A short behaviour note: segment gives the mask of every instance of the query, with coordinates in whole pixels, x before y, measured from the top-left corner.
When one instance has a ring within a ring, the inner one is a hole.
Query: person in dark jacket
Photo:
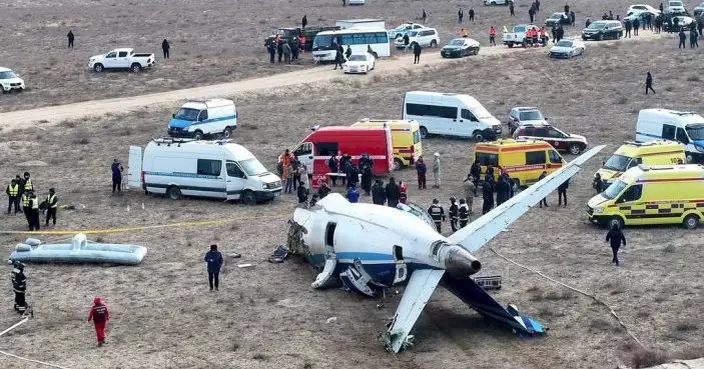
[[[649,90],[652,91],[653,94],[656,94],[655,90],[653,88],[653,78],[650,72],[648,71],[646,75],[646,81],[645,94],[647,95]]]
[[[404,48],[404,52],[407,52],[409,47],[410,41],[408,34],[406,34],[403,36]]]
[[[389,182],[385,187],[386,196],[387,202],[388,207],[396,207],[399,201],[400,197],[400,190],[398,186],[395,182],[395,178],[390,176]]]
[[[267,49],[269,53],[270,58],[270,62],[271,64],[275,64],[275,57],[277,49],[277,46],[275,41],[273,41],[268,45]]]
[[[161,46],[162,47],[163,55],[164,59],[169,59],[170,57],[170,45],[167,39],[164,39]]]
[[[544,197],[540,202],[540,206],[538,207],[542,208],[544,204],[545,207],[549,207],[549,206],[546,199],[548,198]],[[543,171],[539,177],[538,180],[539,181],[546,177],[547,176],[547,172],[545,171]]]
[[[335,155],[331,155],[327,162],[327,163],[330,173],[338,173],[338,160]],[[332,185],[336,187],[336,183],[337,177],[333,175],[334,176],[330,176],[332,181]]]
[[[357,203],[359,199],[360,194],[356,187],[356,183],[352,183],[349,187],[347,191],[346,196],[347,200],[351,203]]]
[[[307,25],[308,24],[307,15],[304,15],[302,18],[302,29],[306,29],[305,28]]]
[[[619,266],[618,252],[621,246],[621,245],[626,246],[626,241],[625,237],[622,232],[619,228],[618,224],[612,224],[611,228],[608,232],[606,236],[606,242],[610,242],[610,245],[612,249],[613,254],[612,263],[615,263],[616,266]]]
[[[345,165],[347,166],[346,175],[347,173],[347,186],[348,188],[352,186],[352,185],[356,185],[359,181],[359,170],[355,165],[350,162],[352,161],[348,161]]]
[[[303,182],[299,180],[299,185],[297,191],[297,196],[299,201],[299,205],[301,204],[305,204],[308,202],[309,192],[308,188],[305,187],[304,182]]]
[[[461,24],[463,20],[464,13],[461,7],[458,11],[457,16],[458,14],[458,23],[460,23]]]
[[[384,205],[386,201],[386,193],[385,189],[381,180],[376,180],[371,190],[372,196],[372,202],[377,205]]]
[[[459,216],[459,208],[457,203],[455,197],[450,197],[449,201],[450,201],[451,204],[449,208],[449,213],[450,223],[452,231],[453,232],[457,231],[457,228]]]
[[[335,66],[334,70],[337,70],[338,66],[342,69],[342,65],[344,62],[344,50],[342,46],[342,45],[337,44],[336,49]]]
[[[11,275],[11,279],[14,293],[15,294],[14,305],[14,310],[21,314],[24,314],[28,307],[26,301],[26,277],[24,273],[24,264],[18,261],[13,261],[12,263],[13,267]]]
[[[292,61],[297,61],[299,57],[300,48],[300,44],[298,38],[294,36],[290,44]]]
[[[569,184],[569,179],[564,182],[558,186],[557,191],[558,189],[558,206],[562,205],[564,198],[564,207],[568,206],[567,205],[567,198],[566,194]]]
[[[469,21],[472,22],[476,21],[475,20],[475,12],[473,8],[470,8],[468,12]]]
[[[593,181],[593,187],[596,191],[597,194],[600,194],[605,188],[604,183],[599,173],[596,173],[596,174]]]
[[[54,188],[50,188],[49,193],[46,199],[46,213],[45,226],[48,227],[50,219],[52,220],[52,225],[56,226],[56,215],[58,204],[58,200]]]
[[[323,182],[319,185],[321,186],[318,188],[317,196],[318,194],[319,199],[322,199],[328,195],[331,191],[330,187],[328,186],[327,182]]]
[[[348,45],[346,51],[345,50],[345,55],[346,59],[350,60],[348,59],[351,57],[352,53],[351,47],[352,46]]]
[[[217,250],[217,245],[214,244],[210,246],[210,250],[205,255],[204,260],[207,264],[207,268],[210,291],[213,291],[213,287],[218,292],[219,286],[219,275],[221,267],[223,263],[223,257],[221,253]]]
[[[496,184],[496,205],[498,206],[502,204],[508,200],[511,186],[506,180],[505,176],[499,176],[499,179]]]
[[[466,203],[465,199],[459,199],[458,213],[459,225],[460,229],[465,227],[468,224],[471,211],[470,210],[470,209]]]
[[[445,216],[444,209],[439,205],[439,201],[436,199],[432,199],[432,205],[428,208],[427,212],[431,217],[436,227],[438,233],[442,232],[441,228],[442,224],[445,220]]]
[[[121,193],[121,188],[122,174],[123,168],[118,160],[119,159],[114,159],[114,160],[111,166],[112,176],[112,189],[113,195],[117,189],[117,193]]]
[[[426,189],[426,176],[427,168],[423,160],[422,156],[419,156],[418,159],[415,164],[415,168],[417,173],[417,177],[418,185],[419,190]]]
[[[639,26],[640,28],[640,22],[638,18],[637,17],[632,19],[633,27],[633,34],[634,36],[638,36]]]
[[[372,184],[372,170],[371,166],[367,165],[363,165],[362,168],[361,187],[364,192],[365,195],[368,196],[370,195]]]
[[[75,37],[72,31],[73,30],[70,30],[67,35],[68,43],[68,48],[74,49],[74,43]]]
[[[531,25],[533,22],[534,24],[535,12],[535,7],[533,6],[531,6],[528,12]]]
[[[488,213],[494,206],[494,186],[493,179],[487,174],[485,180],[482,186],[482,195],[483,199],[482,214]]]
[[[12,179],[10,184],[6,187],[6,193],[8,196],[8,203],[7,214],[10,215],[13,207],[14,207],[14,214],[20,213],[20,197],[21,191],[20,186],[16,179]]]
[[[103,303],[100,297],[95,297],[88,317],[88,321],[93,321],[96,333],[97,340],[98,342],[98,346],[102,346],[105,342],[105,331],[107,323],[110,319],[110,315],[108,309]]]
[[[698,47],[698,43],[697,38],[698,40],[698,34],[696,30],[697,29],[692,28],[690,31],[690,48]]]
[[[686,35],[683,28],[680,28],[679,33],[678,31],[679,42],[678,49],[686,49]]]
[[[413,45],[414,60],[414,64],[419,64],[420,62],[421,48],[418,42],[415,42]]]
[[[510,1],[509,8],[510,16],[515,16],[515,11],[514,2],[512,1]]]
[[[505,179],[509,186],[508,196],[507,199],[513,198],[514,194],[514,184],[512,179],[506,170],[502,170],[500,176]]]
[[[282,63],[283,55],[283,40],[278,40],[277,43],[277,47],[278,63]]]
[[[625,33],[625,38],[630,38],[631,36],[631,30],[632,28],[631,21],[627,19],[627,20],[624,21]]]
[[[479,181],[481,177],[481,165],[478,160],[477,162],[476,159],[470,168],[470,175],[471,177],[475,187],[474,194],[475,198],[477,195],[476,190],[478,187]]]

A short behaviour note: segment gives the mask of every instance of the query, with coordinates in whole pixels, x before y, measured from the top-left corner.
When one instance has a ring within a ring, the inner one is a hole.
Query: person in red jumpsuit
[[[93,320],[94,325],[98,342],[98,346],[102,346],[105,342],[105,331],[106,325],[110,317],[109,312],[107,308],[103,303],[100,297],[95,297],[89,314],[88,321]]]

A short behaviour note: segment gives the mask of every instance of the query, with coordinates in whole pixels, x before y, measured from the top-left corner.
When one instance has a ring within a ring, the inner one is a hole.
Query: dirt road
[[[376,65],[376,70],[365,76],[357,75],[343,75],[339,70],[335,72],[331,66],[323,66],[316,68],[279,74],[273,76],[180,90],[129,97],[89,101],[77,103],[4,113],[0,114],[0,123],[3,131],[25,128],[30,124],[40,123],[43,128],[67,120],[78,119],[86,117],[100,116],[107,113],[123,113],[155,105],[171,104],[186,99],[201,100],[214,97],[229,96],[234,94],[302,84],[328,81],[337,78],[356,78],[363,81],[368,80],[376,74],[403,74],[409,69],[444,63],[470,62],[477,59],[484,59],[507,53],[546,52],[546,48],[525,49],[519,48],[510,49],[502,45],[494,47],[482,47],[479,55],[461,59],[444,59],[440,57],[439,50],[426,49],[421,56],[421,65],[412,65],[412,54],[381,61]],[[630,42],[651,40],[662,36],[643,31],[639,37],[617,41],[604,41],[597,43],[589,43],[587,52],[593,49],[616,42]]]

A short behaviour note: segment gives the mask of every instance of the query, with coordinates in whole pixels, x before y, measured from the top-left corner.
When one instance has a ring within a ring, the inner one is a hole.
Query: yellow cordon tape
[[[279,219],[290,218],[290,215],[278,215],[274,216],[262,216],[242,218],[236,218],[217,220],[185,222],[165,224],[146,226],[91,230],[65,230],[45,231],[41,230],[37,231],[0,231],[0,234],[30,234],[53,235],[71,235],[80,233],[87,234],[100,234],[113,233],[130,232],[154,229],[163,228],[200,226],[205,225],[213,225],[229,223],[236,221],[258,219],[256,220],[267,219]]]

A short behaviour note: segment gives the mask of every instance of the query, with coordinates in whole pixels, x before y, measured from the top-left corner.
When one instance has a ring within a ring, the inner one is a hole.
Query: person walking
[[[495,25],[491,25],[490,28],[489,32],[490,36],[490,45],[492,46],[496,46],[496,42],[495,40],[497,32],[495,27],[493,26]]]
[[[453,233],[457,231],[457,227],[459,218],[459,207],[456,201],[455,197],[450,197],[449,202],[450,200],[449,214],[451,229]]]
[[[558,186],[557,191],[558,189],[558,206],[562,205],[564,200],[564,207],[567,207],[567,197],[566,193],[569,186],[569,179],[564,182]]]
[[[633,18],[632,22],[633,30],[633,34],[634,36],[638,36],[639,26],[640,28],[640,22],[638,18],[636,17],[637,18]]]
[[[346,196],[347,200],[351,203],[357,203],[359,199],[360,194],[356,187],[356,183],[352,183],[349,186],[348,190],[347,188]]]
[[[385,188],[387,204],[390,207],[395,207],[398,205],[400,197],[400,189],[396,183],[394,177],[389,177],[389,183],[386,184]]]
[[[121,185],[123,168],[118,159],[114,159],[111,166],[112,176],[112,192],[114,195],[117,190],[117,193],[121,193]]]
[[[213,291],[213,287],[218,292],[219,286],[219,276],[220,270],[224,260],[222,254],[217,250],[217,245],[214,244],[210,246],[210,250],[205,254],[204,260],[206,263],[210,291]]]
[[[440,187],[441,180],[440,179],[440,155],[438,152],[434,153],[434,159],[432,165],[432,169],[434,180],[434,184],[433,188],[435,188],[439,189]]]
[[[538,207],[542,208],[544,204],[545,207],[549,207],[549,206],[546,199],[548,198],[546,197],[545,197],[539,202],[540,206]],[[539,177],[538,180],[539,181],[546,177],[547,176],[547,172],[545,171],[543,171]]]
[[[67,35],[68,43],[68,48],[73,49],[74,47],[74,43],[75,37],[71,29],[68,33]]]
[[[459,8],[457,15],[458,15],[458,24],[461,24],[463,21],[464,12],[463,12],[462,8]]]
[[[678,49],[686,49],[686,35],[683,28],[680,28],[678,35],[679,39],[679,42]]]
[[[473,8],[470,8],[468,12],[469,20],[469,22],[474,22],[475,20],[475,12]]]
[[[646,79],[645,94],[648,95],[648,91],[650,90],[654,94],[656,94],[655,90],[653,88],[653,79],[652,75],[650,71],[648,71],[646,75]]]
[[[421,48],[418,42],[414,42],[413,46],[414,60],[414,64],[419,64],[420,62]]]
[[[20,213],[20,186],[17,182],[16,179],[12,179],[10,184],[6,187],[6,193],[8,196],[8,203],[7,214],[10,215],[13,207],[14,207],[14,214]]]
[[[533,6],[532,5],[528,12],[530,21],[530,24],[532,24],[534,23],[535,13],[535,7]]]
[[[46,211],[45,226],[49,226],[49,220],[52,219],[53,221],[52,225],[55,226],[56,224],[56,218],[57,206],[58,200],[54,188],[50,188],[49,193],[46,199],[46,207],[47,205]]]
[[[15,295],[14,302],[14,310],[21,314],[24,314],[28,307],[26,300],[26,281],[27,279],[24,273],[24,268],[25,266],[22,262],[14,260],[16,261],[12,261],[13,268],[11,274],[11,278],[13,289]]]
[[[619,228],[618,224],[613,223],[611,228],[608,232],[606,236],[606,242],[610,242],[611,247],[613,255],[612,261],[616,266],[620,266],[619,265],[618,253],[621,246],[626,247],[626,239],[622,232]]]
[[[92,319],[93,322],[99,347],[105,344],[105,340],[106,336],[105,331],[107,324],[110,318],[109,310],[100,297],[94,297],[93,304],[89,313],[88,319],[89,323]]]
[[[423,160],[422,156],[419,156],[419,157],[415,164],[415,168],[417,173],[417,179],[419,191],[420,190],[426,189],[426,175],[427,169],[426,165]]]
[[[386,192],[384,188],[383,183],[381,180],[376,180],[374,186],[373,184],[371,192],[372,194],[372,200],[373,204],[377,205],[381,205],[383,206],[386,202]]]
[[[460,229],[464,228],[467,224],[468,224],[471,211],[470,210],[466,203],[465,199],[460,199],[459,202],[458,212],[459,226]]]
[[[170,57],[170,43],[166,40],[168,39],[164,39],[162,42],[161,47],[162,47],[163,55],[164,59],[169,59]]]
[[[432,199],[432,205],[428,209],[428,213],[431,217],[436,227],[438,233],[442,232],[441,228],[442,224],[445,220],[445,216],[444,209],[439,205],[439,201],[436,199]]]

